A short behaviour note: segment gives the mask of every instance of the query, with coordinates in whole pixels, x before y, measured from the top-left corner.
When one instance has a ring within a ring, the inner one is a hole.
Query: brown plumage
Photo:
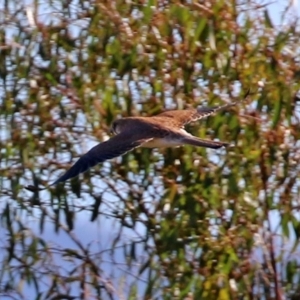
[[[236,102],[226,105],[217,107],[182,110],[177,110],[167,111],[152,117],[129,117],[120,119],[113,122],[112,126],[112,130],[116,135],[110,139],[95,146],[85,154],[64,174],[51,184],[52,185],[65,181],[76,176],[94,166],[109,159],[122,155],[132,150],[137,147],[155,148],[180,146],[185,144],[202,147],[217,149],[228,145],[228,143],[201,139],[194,136],[185,131],[184,126],[189,123],[193,122],[211,115],[220,110],[228,108],[236,104]],[[33,186],[26,186],[27,189],[32,191],[40,189]]]

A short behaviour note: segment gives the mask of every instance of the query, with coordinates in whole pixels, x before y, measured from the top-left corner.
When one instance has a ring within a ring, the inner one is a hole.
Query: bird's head
[[[115,134],[115,135],[125,131],[129,134],[133,134],[135,130],[149,130],[149,124],[146,123],[143,119],[136,117],[123,117],[125,118],[118,119],[113,122],[110,131],[111,133]]]
[[[126,119],[117,119],[119,120],[115,120],[112,124],[110,131],[115,135],[116,135],[123,131],[125,127],[127,122],[126,123]]]

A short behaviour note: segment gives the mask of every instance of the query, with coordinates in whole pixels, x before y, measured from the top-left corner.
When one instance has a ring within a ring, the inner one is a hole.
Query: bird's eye
[[[110,132],[113,134],[117,134],[117,126],[116,122],[113,122],[111,127]]]

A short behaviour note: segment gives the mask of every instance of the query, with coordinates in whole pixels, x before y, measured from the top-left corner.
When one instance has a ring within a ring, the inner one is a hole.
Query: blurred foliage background
[[[280,1],[278,16],[274,19],[268,2],[256,1],[121,1],[48,0],[28,2],[3,0],[0,5],[0,119],[1,167],[0,216],[1,222],[0,245],[0,297],[10,299],[296,299],[300,298],[299,247],[300,224],[299,211],[299,141],[300,34],[295,1]],[[202,105],[220,105],[240,99],[250,87],[253,95],[234,108],[188,127],[194,135],[231,142],[232,146],[225,150],[214,151],[192,147],[159,150],[139,149],[97,167],[65,184],[40,192],[32,193],[22,188],[28,184],[42,185],[57,178],[81,155],[95,144],[108,138],[110,124],[117,117],[135,115],[154,115],[166,109],[180,109]]]

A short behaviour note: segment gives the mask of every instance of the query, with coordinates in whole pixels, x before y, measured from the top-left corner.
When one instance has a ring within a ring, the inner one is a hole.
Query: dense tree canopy
[[[1,222],[0,245],[0,297],[15,299],[283,299],[300,297],[299,256],[298,238],[300,234],[299,201],[300,146],[299,142],[300,32],[297,17],[290,1],[282,1],[279,15],[275,17],[268,3],[263,4],[259,1],[83,1],[34,1],[26,6],[22,1],[7,0],[1,4],[0,49],[0,117],[1,169],[0,212]],[[70,181],[42,192],[31,192],[24,189],[27,184],[43,186],[57,178],[81,155],[97,143],[108,139],[110,125],[115,118],[134,115],[154,115],[164,110],[223,104],[242,99],[249,88],[252,95],[236,106],[188,127],[189,131],[199,137],[227,141],[232,145],[225,150],[211,150],[189,146],[162,150],[137,149],[123,156],[105,163]]]

